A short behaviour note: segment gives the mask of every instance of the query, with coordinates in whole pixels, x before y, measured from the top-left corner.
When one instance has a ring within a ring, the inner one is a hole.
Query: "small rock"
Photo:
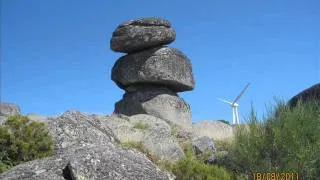
[[[205,163],[210,164],[216,164],[217,160],[215,155],[213,154],[214,155],[210,155],[206,161],[205,162]]]
[[[193,147],[195,150],[196,154],[200,154],[206,152],[215,152],[216,150],[216,148],[215,147],[212,139],[208,137],[204,136],[205,137],[201,137],[193,140],[192,143]]]

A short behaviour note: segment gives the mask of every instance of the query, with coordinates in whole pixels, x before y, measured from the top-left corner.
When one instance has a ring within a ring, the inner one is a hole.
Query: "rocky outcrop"
[[[126,92],[121,100],[115,104],[115,113],[127,115],[129,116],[142,113],[152,115],[164,119],[170,123],[187,126],[191,126],[191,113],[189,105],[175,93],[180,92],[193,90],[195,84],[192,72],[192,68],[190,60],[182,52],[177,49],[162,45],[168,44],[175,39],[175,34],[169,21],[159,18],[140,18],[142,19],[131,20],[118,26],[114,32],[111,41],[111,49],[118,52],[123,52],[130,53],[117,60],[112,70],[111,78],[122,90],[123,88]]]
[[[320,83],[318,83],[304,90],[293,97],[289,100],[288,104],[291,106],[295,106],[299,100],[302,100],[300,101],[305,102],[309,100],[315,100],[320,102]]]
[[[118,26],[114,32],[110,42],[111,49],[114,51],[119,52],[129,53],[133,52],[156,46],[168,44],[175,40],[175,35],[176,37],[175,31],[171,28],[171,24],[169,21],[159,18],[141,18],[143,19],[132,20],[125,22]]]
[[[130,150],[124,150],[113,146],[90,145],[67,150],[62,154],[52,157],[32,161],[19,165],[0,175],[0,179],[6,180],[27,179],[37,180],[50,179],[54,180],[77,179],[91,179],[102,180],[111,179],[109,180],[120,179],[170,179],[170,175],[167,173],[162,171],[157,167],[148,159],[142,154],[136,151]]]
[[[131,116],[130,117],[121,115],[113,115],[100,118],[101,127],[109,127],[112,131],[115,136],[121,143],[132,142],[141,142],[146,149],[151,153],[156,156],[158,160],[164,159],[173,161],[181,158],[184,154],[178,143],[178,142],[175,138],[171,136],[171,128],[164,120],[157,118],[153,116],[142,114]]]
[[[192,130],[198,137],[205,136],[215,139],[213,140],[219,140],[233,138],[233,130],[232,126],[229,125],[219,121],[215,121],[211,120],[213,121],[201,121],[200,123],[194,124],[192,126]]]
[[[191,116],[191,111],[189,106],[186,102],[170,89],[163,87],[147,87],[131,92],[127,92],[123,97],[123,99],[116,103],[115,108],[115,113],[128,115],[129,116],[137,114],[148,114],[165,120],[171,123],[176,124],[182,126],[186,126],[191,125],[192,121]]]
[[[10,116],[19,115],[21,114],[20,107],[18,105],[11,103],[0,103],[0,116],[4,116],[8,117]]]
[[[171,179],[172,177],[169,173],[162,171],[153,164],[146,156],[139,152],[134,150],[124,150],[117,145],[119,141],[110,128],[112,126],[104,126],[100,116],[90,116],[84,113],[77,111],[68,111],[56,118],[48,118],[48,122],[45,124],[53,138],[55,142],[55,156],[36,160],[21,164],[0,175],[0,179],[6,179],[10,180],[19,179],[36,179],[40,180],[45,179],[96,179],[98,180],[111,179]]]
[[[54,139],[56,143],[55,144],[55,149],[57,153],[62,153],[67,149],[76,147],[80,147],[93,144],[109,146],[112,146],[112,143],[116,141],[111,130],[100,127],[98,123],[91,117],[85,114],[78,111],[67,111],[59,117],[55,118],[49,119],[47,124],[46,124],[48,128],[50,133]]]

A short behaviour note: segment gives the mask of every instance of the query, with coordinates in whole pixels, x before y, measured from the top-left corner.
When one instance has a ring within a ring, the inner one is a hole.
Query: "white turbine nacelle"
[[[236,98],[233,102],[228,101],[220,98],[217,98],[217,99],[230,105],[232,109],[232,112],[233,124],[238,124],[240,123],[239,118],[238,108],[239,104],[237,103],[246,90],[250,84],[248,83]]]

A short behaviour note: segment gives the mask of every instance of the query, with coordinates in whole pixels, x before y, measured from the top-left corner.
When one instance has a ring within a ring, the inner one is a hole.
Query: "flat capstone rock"
[[[134,20],[130,20],[119,25],[115,30],[110,41],[110,46],[112,50],[116,52],[129,53],[139,51],[161,45],[165,45],[170,43],[175,40],[176,34],[174,30],[171,26],[171,23],[167,20],[155,17],[148,18],[143,18]]]

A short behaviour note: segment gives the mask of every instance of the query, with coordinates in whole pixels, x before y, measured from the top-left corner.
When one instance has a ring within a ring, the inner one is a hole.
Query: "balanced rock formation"
[[[182,52],[177,49],[165,46],[163,46],[174,41],[175,37],[175,31],[173,30],[169,21],[159,18],[141,18],[143,19],[131,20],[124,23],[117,27],[110,42],[112,51],[130,53],[119,58],[112,69],[112,73],[111,78],[120,88],[126,90],[123,99],[116,103],[114,112],[120,114],[131,116],[137,114],[148,114],[165,120],[171,123],[183,126],[191,126],[191,113],[189,105],[183,99],[179,97],[177,93],[180,92],[193,90],[195,84],[192,72],[192,66],[190,60]]]

